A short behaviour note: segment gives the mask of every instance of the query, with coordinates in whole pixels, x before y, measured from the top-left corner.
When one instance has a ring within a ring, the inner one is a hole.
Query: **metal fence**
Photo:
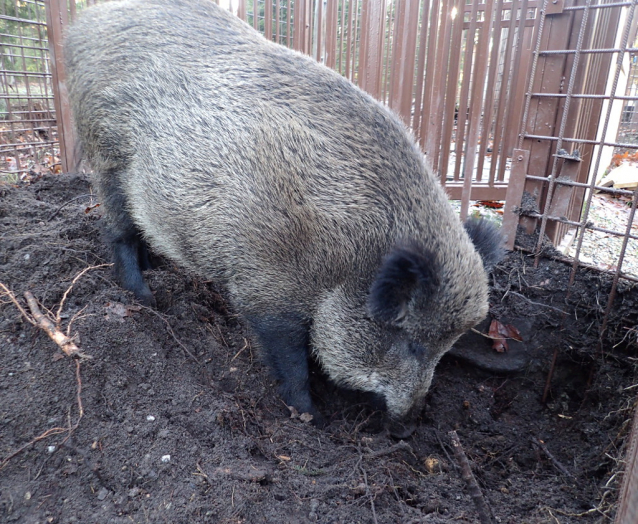
[[[7,179],[16,181],[27,173],[38,173],[44,170],[59,170],[57,129],[54,110],[54,94],[52,89],[46,25],[45,3],[41,0],[6,0],[0,4],[0,169]]]

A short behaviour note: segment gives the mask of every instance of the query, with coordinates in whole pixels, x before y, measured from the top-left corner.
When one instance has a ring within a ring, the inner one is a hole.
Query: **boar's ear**
[[[385,257],[376,278],[371,287],[368,302],[369,312],[373,318],[386,322],[399,322],[406,314],[409,301],[417,291],[422,296],[432,294],[439,284],[438,267],[436,260],[433,254],[414,245],[397,247]]]
[[[504,255],[503,242],[503,237],[501,231],[490,221],[474,218],[468,218],[465,223],[464,226],[476,249],[482,258],[485,270],[489,272],[493,267],[501,261]]]

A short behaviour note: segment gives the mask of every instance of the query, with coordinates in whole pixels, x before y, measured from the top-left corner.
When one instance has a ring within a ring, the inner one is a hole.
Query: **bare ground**
[[[635,329],[638,322],[638,290],[621,284],[610,319],[608,335],[600,345],[597,336],[610,287],[610,278],[582,270],[570,292],[566,293],[569,267],[543,258],[538,267],[522,252],[513,252],[494,272],[491,317],[518,327],[524,342],[512,342],[507,353],[495,353],[489,339],[472,332],[439,366],[416,432],[402,443],[391,438],[384,429],[382,415],[371,410],[358,394],[337,390],[316,370],[313,383],[317,403],[331,423],[322,431],[292,415],[280,398],[241,321],[227,306],[222,291],[166,262],[146,275],[159,303],[157,310],[142,308],[113,282],[109,266],[87,270],[73,286],[60,313],[60,327],[75,335],[76,344],[93,358],[79,361],[65,356],[44,332],[28,323],[4,294],[0,313],[0,521],[26,523],[298,523],[418,523],[478,522],[477,510],[457,467],[448,432],[455,428],[483,494],[497,523],[607,523],[615,513],[621,468],[638,382]],[[99,213],[85,176],[48,176],[26,187],[0,186],[0,279],[26,308],[23,292],[29,290],[54,317],[65,292],[83,269],[109,263],[109,255],[99,236]],[[556,358],[545,403],[542,399],[555,350]],[[478,329],[487,333],[489,320]]]

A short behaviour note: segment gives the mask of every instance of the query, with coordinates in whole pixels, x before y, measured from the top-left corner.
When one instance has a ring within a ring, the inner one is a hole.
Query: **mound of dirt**
[[[26,321],[5,293],[0,306],[0,521],[27,523],[240,523],[339,523],[478,522],[477,511],[453,454],[448,431],[456,429],[486,502],[499,523],[601,522],[614,516],[620,478],[619,471],[635,399],[636,359],[637,289],[620,286],[603,344],[597,341],[611,280],[604,275],[582,271],[568,293],[569,267],[546,259],[536,269],[528,256],[513,251],[494,272],[491,318],[460,341],[458,347],[440,363],[416,432],[404,441],[393,440],[384,429],[382,416],[367,405],[362,395],[337,389],[316,369],[312,381],[317,404],[330,423],[320,431],[284,406],[240,319],[227,307],[222,291],[164,261],[146,276],[158,300],[156,311],[139,306],[112,279],[108,252],[100,238],[99,209],[84,175],[48,176],[28,186],[0,189],[0,279],[26,309],[23,293],[28,290],[92,358],[79,361],[65,356],[46,334]],[[486,336],[492,319],[517,328],[523,341],[509,341],[509,350],[499,354]]]

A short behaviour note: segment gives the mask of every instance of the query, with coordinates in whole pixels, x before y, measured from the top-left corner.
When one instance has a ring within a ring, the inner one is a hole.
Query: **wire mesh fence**
[[[47,39],[45,4],[42,0],[6,0],[0,4],[0,170],[6,179],[16,181],[30,173],[39,173],[45,170],[59,170],[58,141]]]

